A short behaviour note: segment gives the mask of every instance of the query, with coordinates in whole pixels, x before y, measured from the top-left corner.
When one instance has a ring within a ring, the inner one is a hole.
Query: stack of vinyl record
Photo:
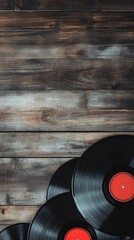
[[[101,140],[89,147],[80,158],[73,159],[67,162],[59,168],[53,176],[48,187],[47,196],[47,201],[38,211],[30,224],[17,224],[4,229],[0,234],[0,240],[82,240],[134,240],[134,136],[130,135],[116,135]]]

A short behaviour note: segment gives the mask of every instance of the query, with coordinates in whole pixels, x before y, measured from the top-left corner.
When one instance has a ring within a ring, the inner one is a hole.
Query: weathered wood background
[[[61,164],[74,157],[79,157],[87,147],[96,141],[106,136],[127,132],[133,134],[134,130],[134,8],[134,0],[67,0],[0,0],[0,229],[13,223],[30,221],[39,207],[45,202],[45,197],[48,184],[52,175]]]

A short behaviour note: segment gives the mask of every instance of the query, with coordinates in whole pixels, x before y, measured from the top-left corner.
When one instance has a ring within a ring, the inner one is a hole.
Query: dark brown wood
[[[36,29],[43,29],[48,31],[48,30],[52,29],[55,31],[63,30],[74,31],[74,29],[78,31],[101,30],[106,28],[110,30],[113,29],[117,30],[118,28],[121,32],[121,29],[128,28],[132,30],[133,32],[134,22],[134,12],[132,11],[126,12],[128,11],[120,12],[121,11],[115,12],[105,12],[105,14],[101,12],[91,12],[87,11],[83,12],[77,12],[53,11],[29,11],[31,12],[25,11],[1,11],[0,14],[0,30],[9,30],[14,29],[18,30],[23,29],[30,29],[28,28]]]
[[[87,46],[87,50],[93,47],[93,54],[95,50],[103,51],[107,48],[112,49],[118,50],[112,53],[117,56],[117,53],[121,56],[128,50],[128,54],[130,51],[130,49],[133,50],[134,42],[134,36],[132,28],[114,29],[109,29],[105,27],[97,30],[93,29],[82,30],[78,28],[73,27],[73,21],[71,30],[67,28],[62,27],[61,29],[52,29],[54,28],[48,29],[25,29],[17,30],[0,31],[0,56],[4,56],[4,53],[6,54],[5,56],[10,56],[11,52],[14,51],[14,55],[17,57],[19,52],[20,55],[21,53],[21,57],[26,54],[26,49],[31,55],[31,50],[35,51],[34,57],[42,51],[46,50],[48,48],[63,49],[66,53],[65,57],[73,55],[77,52],[77,56],[88,57],[81,51],[77,51],[83,49],[84,50]],[[43,57],[46,57],[46,51]],[[56,52],[55,55],[56,58]],[[98,57],[98,52],[97,55]]]
[[[63,132],[65,133],[58,132],[54,133],[54,132],[47,133],[31,132],[16,132],[18,133],[12,132],[6,132],[4,133],[0,133],[0,157],[55,157],[66,157],[71,158],[76,157],[80,157],[83,152],[92,144],[96,142],[98,140],[104,137],[113,135],[118,133],[114,132],[83,132],[85,133],[79,132],[76,133],[72,132]],[[120,132],[119,132],[120,135],[122,133]],[[133,132],[130,133],[133,134]]]
[[[18,89],[24,90],[61,89],[70,89],[68,90],[77,89],[134,89],[134,83],[133,79],[134,71],[134,62],[132,58],[118,58],[114,57],[110,59],[94,58],[88,59],[74,58],[55,59],[33,58],[25,58],[27,59],[19,58],[4,58],[0,59],[0,89],[3,90],[20,90]]]
[[[130,10],[134,9],[134,4],[133,0],[128,0],[124,2],[123,0],[108,0],[110,1],[104,0],[96,0],[98,1],[93,0],[87,1],[89,0],[83,0],[85,1],[79,0],[70,0],[66,1],[54,0],[48,1],[50,0],[9,0],[3,1],[5,0],[0,0],[0,9],[23,10],[29,9],[32,10],[43,10],[41,9],[48,10],[65,10],[63,11],[70,10],[75,10],[73,11],[80,10],[126,10]]]
[[[25,222],[31,222],[35,214],[39,208],[39,206],[0,206],[0,230],[1,230],[6,227],[12,224],[20,223]]]
[[[72,1],[72,0],[67,1],[63,1],[51,0],[52,1],[46,0],[8,0],[7,1],[1,0],[0,3],[0,9],[4,9],[19,10],[57,10],[65,10],[63,11],[70,10],[88,10],[86,9],[92,10],[96,9],[97,6],[96,5],[95,0],[91,0],[89,1],[85,0],[85,2],[82,2],[82,0],[77,0]],[[129,9],[131,3],[130,2],[127,9]]]
[[[102,91],[48,91],[37,91],[31,92],[17,91],[12,91],[0,92],[0,131],[69,131],[134,131],[134,90],[128,91],[124,90],[120,91],[108,91],[110,90]]]
[[[0,205],[43,205],[46,200],[46,194],[47,188],[51,178],[54,173],[58,168],[60,166],[64,163],[70,159],[68,158],[28,158],[24,159],[12,158],[9,159],[5,158],[1,158],[0,161],[0,176]]]
[[[57,43],[50,41],[47,43],[46,39],[35,42],[37,41],[33,38],[32,41],[27,43],[25,38],[22,43],[19,37],[19,41],[17,41],[17,39],[12,42],[11,43],[12,39],[7,38],[7,34],[5,34],[5,38],[1,39],[0,40],[1,45],[0,46],[0,57],[3,58],[7,58],[11,57],[13,58],[34,59],[62,59],[67,58],[65,59],[70,59],[70,58],[74,60],[77,58],[87,59],[98,58],[107,59],[116,58],[130,58],[134,57],[134,45],[132,44],[107,44],[101,43],[97,45],[85,43],[84,44],[79,34],[79,43],[68,43],[61,40],[61,42]]]
[[[87,12],[45,12],[41,11],[27,12],[28,11],[20,12],[7,11],[0,13],[0,29],[5,31],[0,31],[0,90],[12,89],[16,90],[49,89],[134,89],[133,78],[133,74],[134,64],[132,59],[133,55],[133,12],[111,12],[107,13]]]
[[[97,0],[96,2],[96,6],[98,10],[130,10],[134,9],[134,4],[133,0],[129,0],[124,2],[124,0],[108,0],[110,1],[104,0]]]

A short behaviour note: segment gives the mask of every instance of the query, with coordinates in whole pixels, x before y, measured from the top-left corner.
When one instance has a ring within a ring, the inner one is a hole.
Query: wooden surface
[[[17,222],[30,222],[38,209],[45,202],[47,187],[52,176],[59,166],[74,157],[79,157],[92,144],[102,138],[110,135],[126,133],[134,134],[134,18],[134,0],[116,0],[111,1],[101,0],[71,0],[67,1],[55,0],[0,0],[0,229]]]
[[[104,0],[83,0],[67,0],[69,1],[54,0],[48,1],[50,0],[0,0],[0,9],[4,10],[8,9],[9,10],[43,10],[65,10],[63,11],[72,10],[76,11],[79,10],[125,10],[130,10],[134,8],[134,4],[133,0],[126,0],[128,1],[120,0],[108,0],[110,1]]]
[[[125,90],[119,91],[115,90],[113,91],[109,90],[83,91],[51,91],[44,91],[1,91],[0,94],[0,130],[3,131],[121,131],[130,131],[134,130],[133,120],[134,120],[133,110],[134,100],[134,90],[130,90],[129,92]]]

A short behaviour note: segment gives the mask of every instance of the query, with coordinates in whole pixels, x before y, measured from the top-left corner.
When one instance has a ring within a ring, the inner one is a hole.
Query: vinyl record
[[[69,161],[68,161],[61,166],[59,168],[54,174],[52,177],[52,178],[48,187],[47,193],[46,195],[46,199],[47,201],[53,197],[60,194],[64,193],[69,192],[71,188],[71,184],[72,176],[74,169],[79,158],[75,158]]]
[[[27,236],[29,225],[28,223],[21,223],[19,224],[15,224],[8,227],[3,230],[2,231],[1,233],[0,231],[0,240],[26,240],[27,238]]]
[[[70,193],[66,193],[59,195],[49,200],[45,205],[40,208],[32,222],[30,227],[29,230],[28,236],[28,240],[78,240],[76,239],[83,240],[119,240],[120,238],[115,236],[111,236],[98,231],[98,230],[93,229],[83,218],[80,214],[77,209]]]
[[[73,175],[72,182],[72,192],[74,200],[78,209],[84,218],[94,227],[99,230],[110,234],[130,236],[134,236],[134,136],[130,135],[118,135],[105,138],[99,141],[90,147],[83,155],[78,162]]]

